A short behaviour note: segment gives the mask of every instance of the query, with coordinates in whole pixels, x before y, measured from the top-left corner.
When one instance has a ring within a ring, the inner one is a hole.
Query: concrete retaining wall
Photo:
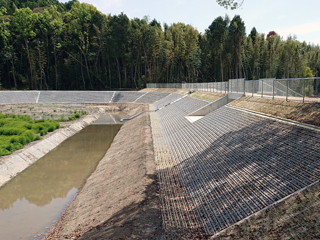
[[[211,112],[216,110],[221,107],[227,104],[228,102],[228,97],[227,95],[209,104],[194,112],[188,115],[191,116],[204,116]]]
[[[233,93],[231,92],[227,94],[228,98],[228,102],[230,102],[239,98],[243,97],[244,95],[244,93]]]

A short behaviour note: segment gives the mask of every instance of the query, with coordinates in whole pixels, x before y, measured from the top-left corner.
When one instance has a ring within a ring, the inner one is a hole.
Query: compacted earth
[[[68,207],[57,224],[46,237],[46,239],[162,239],[163,232],[159,208],[158,186],[155,163],[153,153],[153,146],[149,115],[144,113],[138,117],[124,124],[119,131],[107,153],[99,163],[94,173],[89,177],[81,190],[74,200]],[[148,109],[148,105],[141,105],[135,104],[139,107],[132,107],[132,110],[127,113],[131,115],[144,111]]]

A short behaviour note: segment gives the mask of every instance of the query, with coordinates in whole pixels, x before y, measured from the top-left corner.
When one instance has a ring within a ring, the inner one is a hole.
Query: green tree
[[[227,15],[225,18],[219,17],[214,20],[206,31],[207,36],[212,48],[219,56],[221,75],[221,81],[224,81],[223,68],[223,58],[222,56],[224,52],[224,46],[226,43],[225,41],[227,37],[228,31],[229,19]]]
[[[235,0],[216,0],[219,5],[227,9],[230,8],[232,10],[236,9],[241,7],[244,1],[245,0],[239,0],[241,1]]]
[[[18,88],[17,81],[15,76],[15,72],[14,61],[15,57],[14,48],[12,44],[12,32],[10,28],[10,24],[11,24],[9,17],[5,16],[6,12],[7,12],[5,8],[1,6],[0,11],[0,37],[2,44],[0,44],[2,50],[1,52],[4,57],[10,61],[12,67],[12,71],[14,82],[14,86],[16,90]]]
[[[34,83],[33,85],[34,79],[33,80],[32,61],[29,46],[29,41],[35,37],[36,35],[35,30],[34,32],[34,27],[38,19],[38,16],[31,11],[30,8],[21,8],[23,9],[18,9],[14,12],[15,26],[16,31],[20,36],[23,40],[25,45],[29,64],[30,74],[31,78],[30,79],[31,89],[35,88],[34,87]]]
[[[238,78],[242,78],[242,68],[241,70],[242,65],[241,58],[241,48],[243,40],[245,36],[245,25],[240,16],[239,15],[235,15],[230,24],[229,29],[228,27],[229,33],[229,38],[232,44],[234,49],[235,71],[235,77]]]

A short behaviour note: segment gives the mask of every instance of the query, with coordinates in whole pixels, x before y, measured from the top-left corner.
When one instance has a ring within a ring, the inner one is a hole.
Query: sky
[[[203,34],[214,19],[220,16],[224,17],[227,14],[231,20],[236,15],[240,15],[246,26],[246,32],[248,35],[254,26],[259,33],[263,33],[267,34],[273,30],[285,39],[291,34],[296,36],[297,40],[304,41],[311,44],[320,45],[320,16],[319,12],[320,4],[320,0],[245,0],[240,8],[236,10],[227,10],[217,4],[216,0],[198,0],[194,1],[190,0],[87,0],[83,1],[79,2],[85,2],[93,5],[100,11],[105,14],[117,15],[122,12],[127,15],[130,19],[136,18],[142,18],[147,15],[150,20],[156,19],[162,24],[167,23],[168,25],[179,22],[191,25]],[[59,0],[63,3],[67,0]]]

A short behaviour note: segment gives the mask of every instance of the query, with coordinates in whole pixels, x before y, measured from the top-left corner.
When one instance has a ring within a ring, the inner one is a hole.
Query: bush
[[[63,115],[60,117],[61,118],[56,121],[61,122],[66,122],[68,120],[64,118],[64,115]]]
[[[59,128],[59,123],[55,121],[42,119],[38,120],[32,120],[30,116],[25,116],[5,114],[0,114],[0,156],[7,155],[16,150],[23,148],[24,145],[29,143],[33,141],[41,139],[39,135],[43,136],[50,132],[54,131],[55,129]]]

